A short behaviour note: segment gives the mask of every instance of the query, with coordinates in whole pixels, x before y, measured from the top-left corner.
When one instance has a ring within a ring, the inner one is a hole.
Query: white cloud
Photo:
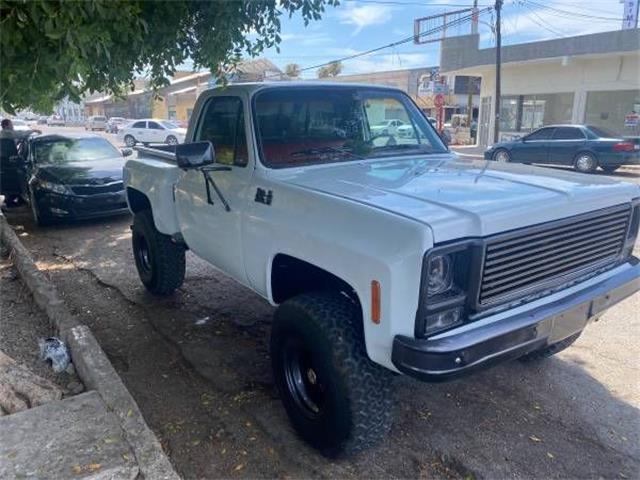
[[[386,5],[373,4],[369,5],[357,6],[350,4],[345,8],[337,11],[338,17],[341,23],[347,25],[353,25],[355,28],[351,35],[356,35],[366,27],[373,25],[377,25],[387,23],[391,18],[392,8]]]

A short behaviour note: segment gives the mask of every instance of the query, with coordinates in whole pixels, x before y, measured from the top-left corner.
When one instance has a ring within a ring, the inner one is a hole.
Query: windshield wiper
[[[290,153],[290,156],[313,155],[320,155],[328,153],[332,153],[336,154],[347,155],[357,159],[363,159],[365,158],[354,153],[350,148],[346,147],[330,147],[326,146],[328,147],[312,148],[306,149]]]

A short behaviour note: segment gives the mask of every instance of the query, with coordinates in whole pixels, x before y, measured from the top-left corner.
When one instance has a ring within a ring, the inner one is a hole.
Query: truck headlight
[[[416,337],[423,337],[455,327],[466,321],[470,310],[469,291],[473,289],[474,282],[478,283],[479,266],[482,254],[482,246],[481,242],[470,240],[433,248],[424,255],[419,307],[416,318]]]
[[[452,287],[452,269],[453,263],[450,255],[438,255],[430,258],[427,271],[428,295],[432,296],[440,294],[448,290]]]

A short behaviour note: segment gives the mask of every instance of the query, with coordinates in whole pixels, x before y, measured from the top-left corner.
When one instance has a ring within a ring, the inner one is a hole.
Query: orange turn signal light
[[[379,324],[381,317],[381,294],[380,283],[374,279],[371,283],[371,319],[374,324]]]

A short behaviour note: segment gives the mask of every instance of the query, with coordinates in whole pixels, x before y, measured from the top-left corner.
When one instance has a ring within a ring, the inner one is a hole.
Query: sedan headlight
[[[67,186],[47,181],[39,180],[37,184],[38,188],[59,194],[68,194],[71,192]]]
[[[460,325],[466,321],[469,311],[468,304],[469,290],[478,280],[478,270],[481,254],[481,244],[472,240],[435,248],[424,256],[420,300],[416,321],[416,337],[425,337]]]

